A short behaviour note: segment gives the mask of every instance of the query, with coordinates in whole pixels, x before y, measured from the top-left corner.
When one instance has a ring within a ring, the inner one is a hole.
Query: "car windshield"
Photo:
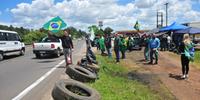
[[[59,42],[59,39],[53,38],[45,38],[40,42]]]

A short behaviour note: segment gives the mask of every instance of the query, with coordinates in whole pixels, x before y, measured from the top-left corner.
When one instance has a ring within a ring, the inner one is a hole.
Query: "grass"
[[[196,51],[195,54],[194,62],[196,66],[197,65],[196,67],[199,69],[200,69],[200,51]]]
[[[94,83],[88,84],[92,87],[99,91],[101,95],[101,99],[104,100],[161,100],[161,97],[158,95],[147,86],[135,80],[129,80],[127,74],[130,70],[122,65],[120,64],[115,64],[113,60],[109,59],[106,57],[104,57],[97,55],[97,58],[99,62],[99,66],[101,67],[99,74],[100,79],[98,80]]]

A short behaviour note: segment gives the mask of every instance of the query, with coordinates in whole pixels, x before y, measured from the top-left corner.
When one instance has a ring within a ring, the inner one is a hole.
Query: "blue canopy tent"
[[[164,27],[159,30],[160,32],[167,31],[173,31],[185,29],[189,28],[189,27],[179,24],[178,24],[175,22],[170,25],[166,27]]]
[[[183,34],[185,33],[194,34],[200,34],[200,28],[190,27],[189,28],[181,30],[180,30],[173,32],[178,34],[178,33],[182,34],[181,33]]]

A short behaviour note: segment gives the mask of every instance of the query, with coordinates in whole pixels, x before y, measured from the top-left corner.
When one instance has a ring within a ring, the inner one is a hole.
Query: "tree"
[[[109,27],[107,27],[104,29],[104,33],[107,34],[111,34],[112,31],[113,33],[113,29]]]
[[[93,30],[95,34],[95,35],[99,35],[100,30],[99,29],[96,25],[93,25],[88,27],[90,33],[92,30]]]

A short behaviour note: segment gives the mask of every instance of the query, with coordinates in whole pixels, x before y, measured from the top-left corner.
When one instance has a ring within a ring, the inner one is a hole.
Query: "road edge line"
[[[20,100],[21,99],[35,87],[39,84],[46,78],[55,70],[66,61],[64,60],[63,60],[55,66],[49,71],[42,76],[37,80],[29,86],[16,96],[13,98],[11,99],[14,100]]]

